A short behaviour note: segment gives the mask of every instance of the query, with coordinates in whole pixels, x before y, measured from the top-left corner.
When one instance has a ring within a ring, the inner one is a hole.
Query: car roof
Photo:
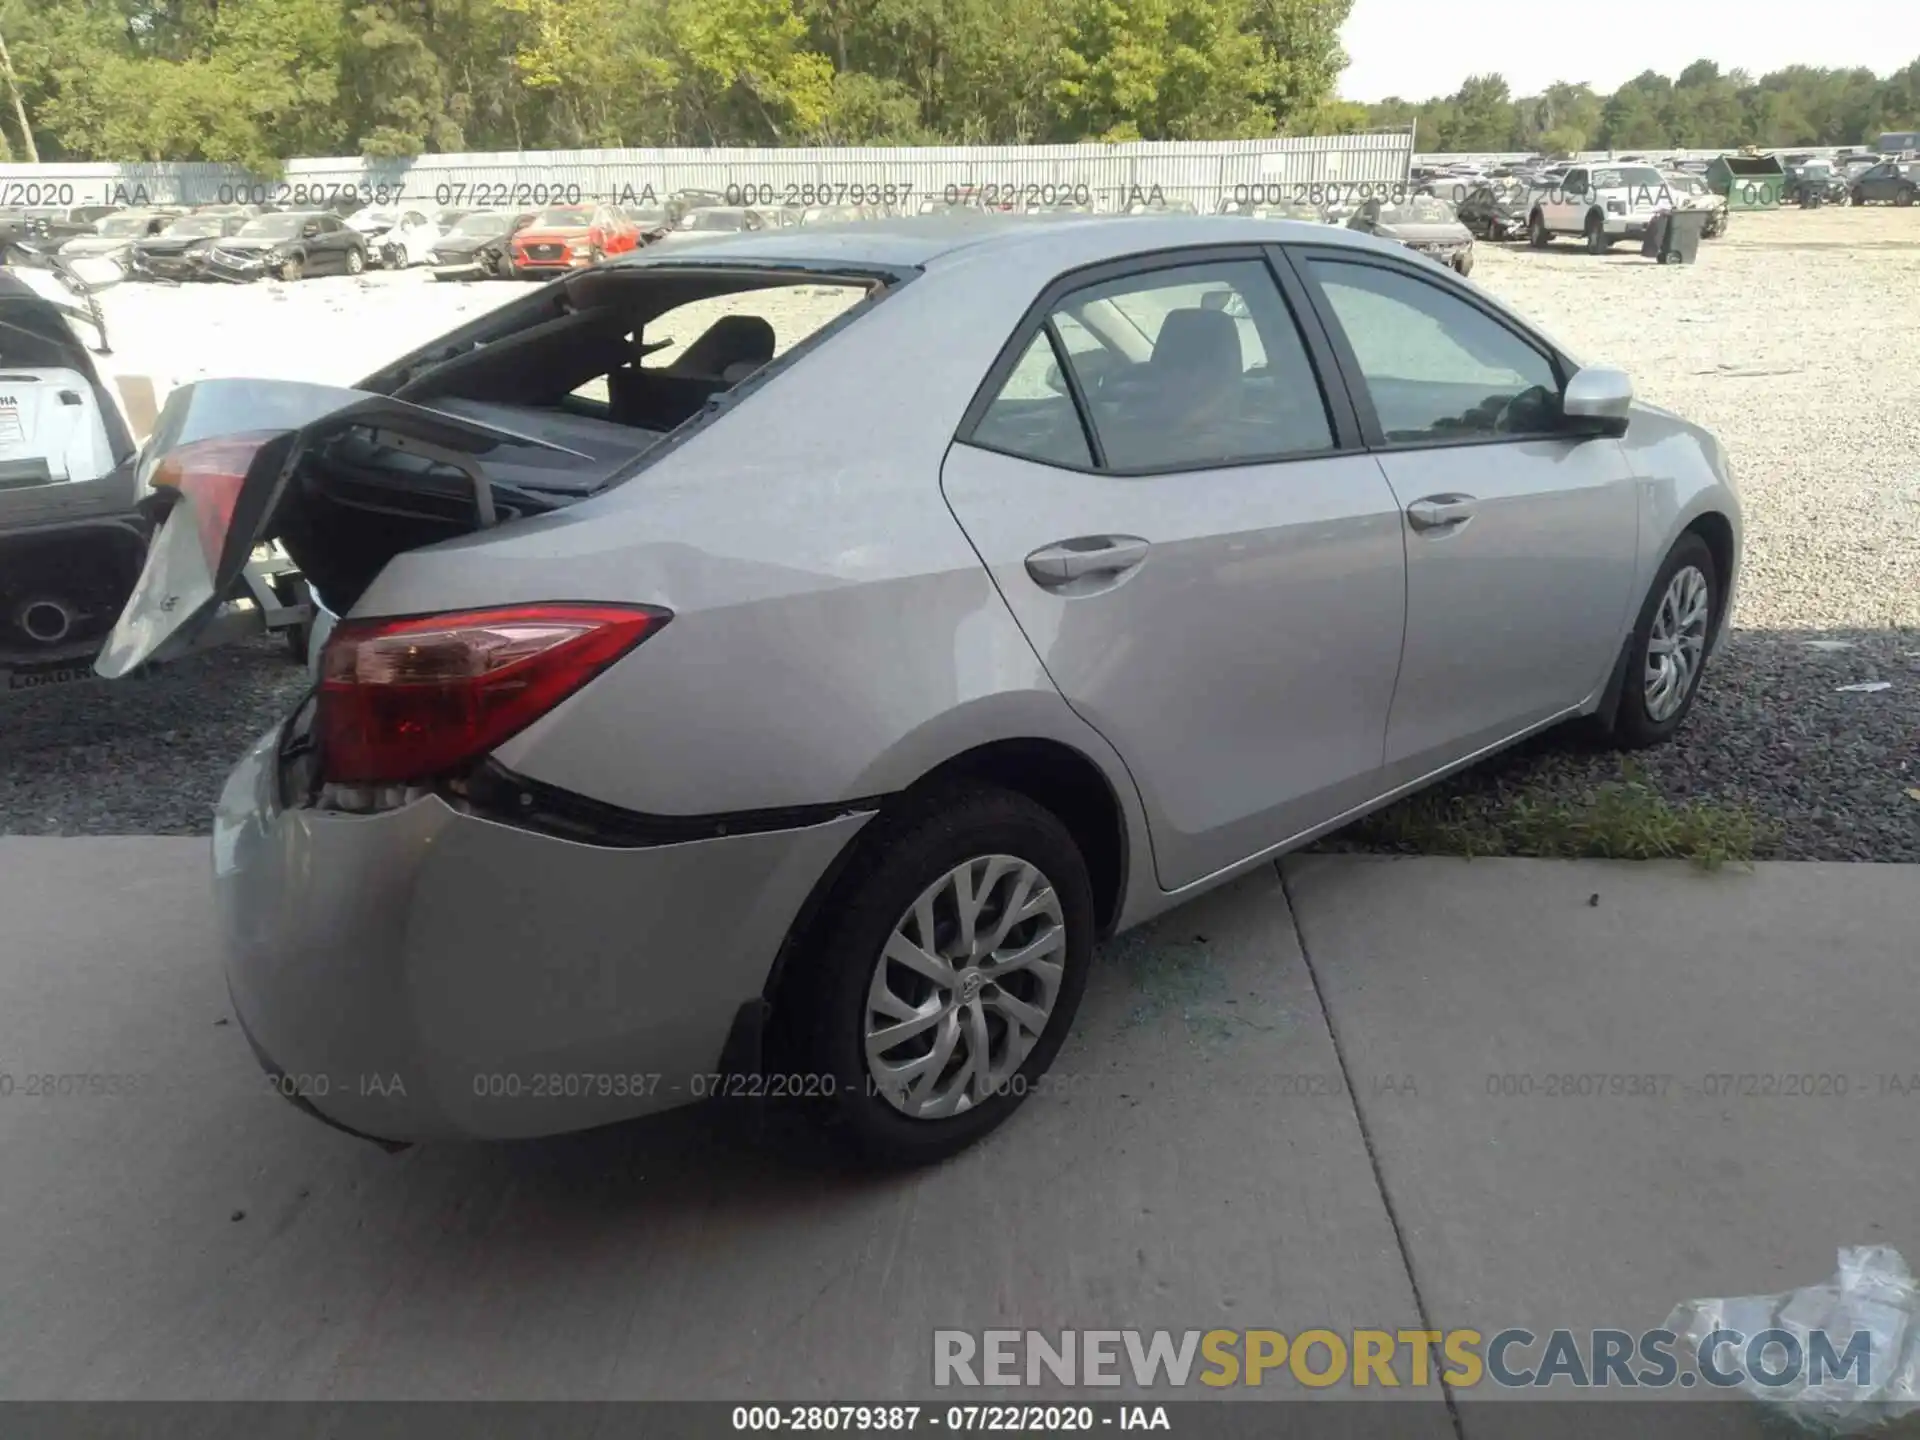
[[[1404,246],[1316,222],[1229,215],[1112,216],[1079,214],[1010,215],[963,211],[934,215],[849,222],[829,227],[790,227],[717,239],[699,252],[639,250],[611,261],[613,266],[698,265],[707,257],[733,263],[755,261],[773,265],[932,268],[952,259],[989,255],[1028,265],[1047,278],[1071,268],[1170,249],[1288,242],[1344,245],[1404,256]]]

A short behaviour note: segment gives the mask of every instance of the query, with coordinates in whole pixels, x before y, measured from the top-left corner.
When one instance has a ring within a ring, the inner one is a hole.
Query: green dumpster
[[[1780,205],[1784,188],[1784,168],[1775,156],[1729,154],[1718,157],[1709,164],[1706,179],[1712,190],[1727,198],[1729,211],[1776,208]]]

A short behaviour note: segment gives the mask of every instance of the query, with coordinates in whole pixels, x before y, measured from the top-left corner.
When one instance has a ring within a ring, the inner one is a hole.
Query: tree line
[[[1608,96],[1575,82],[1516,99],[1500,75],[1474,76],[1451,96],[1360,105],[1335,98],[1346,58],[1338,39],[1353,0],[0,0],[0,159],[235,162],[270,176],[285,157],[635,146],[916,145],[1251,138],[1416,126],[1424,150],[1540,150],[1856,143],[1882,130],[1920,126],[1920,60],[1884,81],[1865,70],[1791,69],[1757,79],[1700,60],[1671,81],[1649,70]]]
[[[406,156],[430,152],[649,146],[1012,143],[1265,136],[1313,131],[1345,62],[1337,37],[1353,0],[1,0],[0,132],[8,158],[228,161],[272,175],[277,160],[306,155]]]
[[[1377,127],[1415,125],[1421,151],[1574,153],[1584,150],[1706,149],[1752,145],[1763,147],[1871,145],[1880,133],[1920,128],[1920,58],[1883,80],[1867,69],[1829,69],[1795,66],[1757,78],[1702,58],[1671,79],[1648,69],[1605,96],[1584,83],[1555,83],[1539,95],[1516,98],[1498,73],[1471,77],[1452,95],[1415,102],[1394,98],[1367,107],[1366,124]]]

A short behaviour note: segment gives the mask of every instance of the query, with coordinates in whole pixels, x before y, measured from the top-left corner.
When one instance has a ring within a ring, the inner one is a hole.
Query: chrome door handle
[[[1410,503],[1405,509],[1412,528],[1422,531],[1441,529],[1456,526],[1470,519],[1475,514],[1473,497],[1460,495],[1444,495],[1423,498]]]
[[[1056,587],[1086,576],[1121,573],[1138,565],[1144,560],[1150,547],[1146,540],[1130,536],[1090,536],[1059,542],[1032,552],[1026,559],[1026,569],[1035,582],[1045,587]]]

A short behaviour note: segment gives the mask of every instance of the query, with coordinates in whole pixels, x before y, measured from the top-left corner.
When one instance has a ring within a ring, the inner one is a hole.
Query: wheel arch
[[[1705,542],[1715,565],[1717,585],[1714,600],[1718,608],[1713,620],[1712,633],[1717,636],[1733,593],[1734,572],[1737,561],[1735,533],[1731,520],[1719,510],[1705,510],[1691,520],[1679,535],[1698,534]]]
[[[1110,935],[1123,912],[1134,859],[1128,807],[1106,772],[1089,755],[1058,739],[1024,736],[988,741],[948,757],[882,801],[876,820],[941,786],[969,783],[992,785],[1021,794],[1053,813],[1067,827],[1089,868],[1100,936]],[[763,986],[763,999],[778,1010],[780,989],[796,958],[805,953],[824,913],[836,898],[846,874],[864,847],[872,821],[850,840],[817,881],[797,913]]]

